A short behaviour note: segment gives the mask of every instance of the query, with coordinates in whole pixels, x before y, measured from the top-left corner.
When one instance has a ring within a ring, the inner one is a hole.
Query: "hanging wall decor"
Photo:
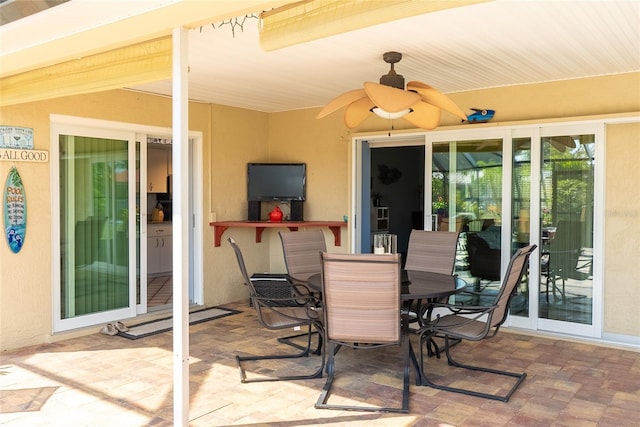
[[[9,247],[14,253],[18,253],[21,249],[25,241],[27,211],[25,190],[20,176],[16,167],[11,167],[6,182],[4,189],[4,222],[6,237]]]
[[[0,125],[0,148],[21,149],[34,149],[33,138],[33,129],[24,127]]]
[[[34,144],[33,129],[24,127],[0,125],[0,161],[13,162],[45,163],[49,161],[49,152],[42,150],[34,150]]]

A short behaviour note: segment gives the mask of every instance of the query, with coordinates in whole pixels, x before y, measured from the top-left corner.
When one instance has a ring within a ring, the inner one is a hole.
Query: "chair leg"
[[[429,380],[425,373],[423,366],[423,354],[421,346],[421,369],[422,385],[442,390],[495,400],[507,402],[526,377],[527,373],[517,373],[476,366],[461,364],[454,360],[450,353],[450,347],[448,341],[448,337],[445,337],[446,352],[448,364],[455,367],[471,370],[485,372],[505,376],[516,378],[516,382],[507,393],[503,395],[484,393],[472,390],[465,389],[436,384]]]
[[[301,375],[292,375],[271,377],[259,378],[247,378],[246,371],[241,362],[250,361],[271,360],[301,358],[309,356],[311,345],[311,335],[318,332],[321,339],[322,335],[319,331],[312,331],[310,324],[307,336],[307,346],[302,348],[302,352],[291,354],[279,354],[260,356],[242,356],[236,355],[236,361],[240,372],[241,382],[245,383],[290,380],[322,378],[325,362],[325,355],[324,351],[321,351],[321,363],[319,368],[311,374]]]
[[[315,409],[328,409],[379,412],[408,413],[409,392],[410,370],[410,345],[408,333],[405,335],[401,346],[404,366],[403,373],[403,388],[402,405],[400,408],[396,407],[355,406],[345,405],[336,405],[327,403],[331,393],[331,388],[335,375],[335,356],[337,349],[334,343],[329,343],[324,347],[328,347],[325,351],[329,354],[326,367],[327,375],[327,379],[318,400],[315,405]]]
[[[296,334],[284,337],[278,338],[278,342],[288,345],[301,350],[305,350],[307,347],[292,341],[297,338],[304,337],[308,335],[307,333],[299,333],[301,334]],[[319,334],[318,340],[318,344],[316,348],[312,353],[316,355],[320,355],[322,350],[322,334],[317,333],[319,331],[314,331],[310,333],[313,335]]]

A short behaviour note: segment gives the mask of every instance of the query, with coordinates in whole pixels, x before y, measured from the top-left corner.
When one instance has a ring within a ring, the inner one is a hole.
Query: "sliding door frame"
[[[603,302],[604,270],[604,223],[606,124],[630,121],[624,118],[606,120],[602,119],[542,124],[531,124],[485,128],[458,129],[426,132],[356,136],[352,137],[352,207],[351,216],[356,220],[352,223],[351,232],[353,252],[361,252],[364,220],[357,220],[366,216],[365,209],[368,180],[364,180],[362,174],[368,167],[362,163],[371,156],[367,150],[383,147],[398,147],[425,142],[425,170],[424,201],[425,229],[430,229],[429,222],[431,211],[431,185],[433,142],[475,140],[499,138],[503,141],[503,153],[502,200],[501,213],[503,220],[501,243],[503,248],[511,248],[511,213],[513,159],[513,139],[527,137],[531,138],[531,189],[530,218],[538,218],[540,210],[541,138],[567,133],[594,134],[595,140],[594,217],[594,262],[593,275],[593,299],[592,324],[588,325],[538,318],[539,305],[537,299],[541,287],[538,279],[530,281],[528,317],[510,315],[505,326],[595,338],[602,337],[604,306]],[[539,279],[541,269],[539,255],[530,259],[530,275]],[[503,250],[501,256],[501,272],[503,276],[511,255],[509,250]],[[540,236],[540,221],[530,221],[530,236]]]
[[[73,134],[75,128],[93,136],[110,139],[121,139],[129,141],[130,146],[128,159],[133,168],[129,168],[129,180],[135,183],[135,147],[136,141],[140,142],[140,182],[141,214],[146,203],[146,136],[172,135],[172,128],[167,128],[53,114],[50,116],[51,128],[51,165],[50,169],[51,195],[51,217],[52,227],[51,242],[52,260],[60,260],[60,238],[59,161],[58,134]],[[189,218],[190,239],[191,243],[189,253],[191,264],[189,275],[190,281],[191,305],[202,305],[204,300],[203,289],[203,243],[202,163],[197,159],[202,159],[202,132],[190,130],[188,142],[195,161],[190,163],[191,175],[191,203],[193,211]],[[133,317],[147,312],[146,304],[136,304],[136,256],[135,239],[130,244],[129,261],[133,267],[130,272],[130,305],[127,309],[83,316],[77,319],[60,319],[60,293],[61,267],[59,262],[52,263],[52,317],[53,333]],[[146,280],[146,247],[147,229],[146,216],[142,214],[140,222],[140,280]],[[129,208],[135,210],[135,188],[129,189]],[[129,227],[135,231],[136,216],[129,215]]]

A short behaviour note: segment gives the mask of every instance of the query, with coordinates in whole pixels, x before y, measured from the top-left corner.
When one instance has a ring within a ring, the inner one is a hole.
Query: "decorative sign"
[[[30,128],[7,126],[0,126],[0,148],[21,149],[33,149],[33,129]]]
[[[16,149],[8,149],[0,148],[0,161],[27,162],[48,162],[49,158],[47,151],[40,150],[22,149],[24,150]]]
[[[24,242],[26,230],[26,217],[27,213],[26,206],[26,195],[22,180],[16,168],[12,167],[8,174],[4,190],[4,223],[6,236],[9,246],[14,253],[18,253],[21,249]]]
[[[33,150],[33,129],[20,127],[6,126],[0,126],[0,161],[25,162],[48,162],[49,158],[49,152],[41,150]]]

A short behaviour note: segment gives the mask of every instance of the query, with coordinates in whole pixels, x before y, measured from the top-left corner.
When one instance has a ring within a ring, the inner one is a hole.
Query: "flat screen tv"
[[[304,201],[306,196],[306,163],[248,163],[247,174],[247,178],[248,187],[247,193],[249,201],[290,200]]]

